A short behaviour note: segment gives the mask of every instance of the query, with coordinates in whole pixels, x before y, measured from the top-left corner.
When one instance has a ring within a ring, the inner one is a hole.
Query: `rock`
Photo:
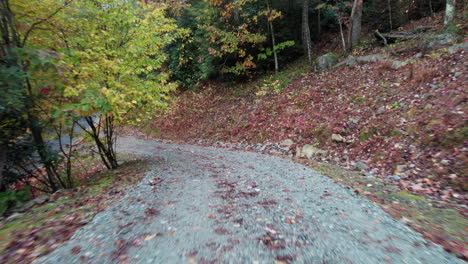
[[[301,149],[299,146],[296,150],[296,156],[299,157],[306,157],[310,159],[311,158],[315,156],[320,155],[324,156],[328,155],[328,151],[317,148],[311,145],[304,145]]]
[[[388,175],[390,176],[386,176],[386,178],[395,180],[399,180],[402,178],[400,176],[396,175]]]
[[[454,45],[448,48],[449,53],[453,54],[459,52],[457,51],[462,51],[462,50],[466,52],[468,51],[468,42],[463,42]]]
[[[344,66],[350,66],[356,64],[357,64],[356,58],[354,56],[350,55],[346,59],[332,67],[334,68],[338,68]]]
[[[49,197],[47,196],[42,196],[26,202],[23,204],[19,205],[13,209],[13,212],[22,212],[36,205],[39,205],[44,204],[44,203],[49,201]]]
[[[346,141],[344,137],[338,134],[332,134],[332,141],[339,142],[344,142]]]
[[[377,115],[381,115],[382,114],[386,111],[386,107],[385,106],[381,106],[376,112]]]
[[[316,70],[320,72],[321,71],[325,71],[331,68],[338,62],[338,58],[337,55],[331,52],[317,58],[316,61]]]
[[[375,62],[386,59],[389,56],[386,54],[372,54],[374,55],[361,56],[356,58],[356,62],[360,64],[363,64]]]
[[[450,163],[450,161],[446,159],[444,159],[439,162],[444,165],[449,165]]]
[[[369,169],[369,166],[366,164],[362,162],[356,162],[356,164],[354,165],[356,169],[362,170],[366,170]]]
[[[294,141],[290,139],[287,139],[283,141],[280,143],[281,148],[282,147],[288,147],[288,148],[292,146],[294,143]]]
[[[398,165],[397,164],[396,169],[398,172],[402,172],[406,170],[407,166],[405,165]]]
[[[408,189],[413,191],[418,192],[422,190],[423,190],[423,188],[421,184],[415,184],[410,186],[409,185]]]
[[[353,123],[356,124],[358,124],[361,119],[360,117],[350,117],[348,120]]]
[[[391,63],[391,68],[394,69],[398,69],[408,64],[406,63],[408,62],[404,62],[396,60],[389,60],[390,65]]]
[[[418,53],[414,55],[413,58],[414,59],[419,59],[423,57],[423,54],[422,53]]]
[[[14,221],[22,217],[25,214],[19,213],[14,213],[10,215],[5,221],[5,222],[9,222]]]
[[[420,48],[424,50],[430,50],[439,48],[444,45],[448,44],[455,40],[455,36],[452,34],[448,33],[444,33],[442,34],[441,34],[429,37],[422,41],[420,45]]]

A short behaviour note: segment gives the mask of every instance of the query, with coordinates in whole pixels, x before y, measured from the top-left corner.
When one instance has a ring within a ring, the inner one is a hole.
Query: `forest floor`
[[[406,62],[406,66],[394,70],[387,61],[350,66],[319,73],[313,72],[312,67],[300,62],[276,75],[241,84],[206,83],[199,91],[186,91],[178,95],[172,105],[153,120],[153,124],[140,128],[149,136],[194,144],[222,146],[291,157],[298,162],[320,168],[325,174],[379,204],[389,213],[444,247],[460,256],[468,257],[467,242],[468,226],[466,200],[468,164],[466,139],[468,135],[466,120],[468,77],[466,73],[467,60],[465,52],[449,53],[446,47],[426,52],[418,48],[418,40],[394,44],[393,49],[399,54],[391,58]],[[306,145],[312,146],[319,154],[308,159],[297,157],[297,153]],[[359,48],[357,56],[389,52],[385,47]],[[404,27],[408,29],[431,23],[436,25],[435,31],[440,30],[441,24],[427,18]]]

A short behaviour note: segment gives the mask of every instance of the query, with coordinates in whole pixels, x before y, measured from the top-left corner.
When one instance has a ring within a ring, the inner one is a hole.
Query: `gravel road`
[[[311,169],[284,159],[260,154],[207,147],[165,144],[155,141],[147,141],[130,137],[120,138],[120,151],[144,155],[158,161],[145,178],[131,189],[121,201],[99,214],[86,226],[75,233],[71,240],[35,263],[238,263],[338,263],[372,264],[379,263],[437,264],[450,263],[466,263],[454,257],[389,216],[377,206]]]

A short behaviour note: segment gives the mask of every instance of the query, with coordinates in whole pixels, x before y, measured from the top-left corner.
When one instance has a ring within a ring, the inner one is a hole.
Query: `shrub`
[[[25,189],[21,190],[10,190],[3,192],[0,193],[0,213],[1,215],[5,215],[8,211],[11,208],[17,205],[20,205],[31,197],[30,192],[30,188],[28,185]]]

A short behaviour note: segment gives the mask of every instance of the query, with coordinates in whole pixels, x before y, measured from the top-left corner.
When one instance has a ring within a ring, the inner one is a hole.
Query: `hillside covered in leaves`
[[[213,84],[200,92],[186,92],[178,96],[173,106],[163,115],[154,119],[151,130],[156,136],[182,140],[205,139],[211,141],[237,142],[249,144],[273,142],[280,143],[288,139],[292,139],[290,154],[295,154],[296,148],[309,144],[328,152],[316,158],[337,163],[363,162],[370,172],[413,192],[437,196],[443,199],[464,201],[464,194],[468,188],[466,184],[467,166],[465,141],[467,136],[466,123],[466,93],[467,77],[465,72],[466,58],[464,52],[450,53],[445,48],[422,55],[418,49],[400,46],[403,51],[398,58],[409,61],[408,65],[396,70],[385,61],[341,68],[315,74],[306,66],[300,65],[290,71],[304,73],[288,85],[281,87],[281,78],[251,84],[246,88],[233,88],[228,85]],[[333,134],[341,136],[334,140]]]

